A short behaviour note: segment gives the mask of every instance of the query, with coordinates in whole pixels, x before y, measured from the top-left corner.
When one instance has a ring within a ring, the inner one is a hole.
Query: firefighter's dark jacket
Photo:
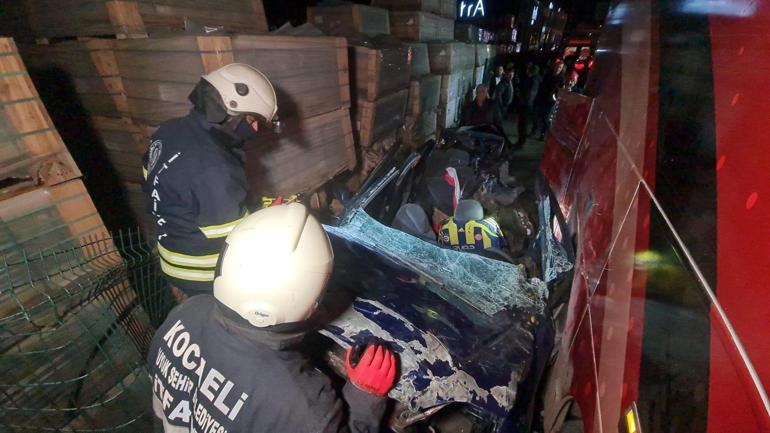
[[[248,191],[242,147],[243,140],[223,126],[207,121],[205,116],[193,110],[189,115],[163,123],[151,138],[150,148],[144,158],[145,190],[150,212],[154,220],[162,271],[169,281],[190,295],[201,293],[211,293],[217,259],[226,236],[245,215],[245,203]]]
[[[301,354],[290,349],[303,335],[296,333],[284,334],[261,330],[252,326],[234,312],[217,301],[210,295],[198,295],[174,309],[155,335],[147,359],[150,378],[153,384],[153,404],[156,432],[179,433],[192,431],[210,433],[274,433],[337,432],[372,433],[379,432],[379,424],[385,409],[386,399],[366,394],[348,382],[342,392],[349,407],[349,417],[344,416],[344,406],[327,377],[309,366]]]

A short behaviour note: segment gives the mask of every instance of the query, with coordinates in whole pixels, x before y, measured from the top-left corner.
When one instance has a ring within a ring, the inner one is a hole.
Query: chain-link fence
[[[20,250],[6,256],[0,264],[0,431],[25,432],[38,431],[126,431],[136,432],[151,431],[150,402],[151,385],[144,369],[144,359],[154,332],[174,303],[164,286],[155,253],[144,241],[138,231],[131,230],[109,237],[85,239],[70,247],[58,247],[32,253]]]

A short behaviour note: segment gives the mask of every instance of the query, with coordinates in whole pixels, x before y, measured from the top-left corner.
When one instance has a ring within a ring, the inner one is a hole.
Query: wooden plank
[[[370,101],[374,101],[382,95],[406,88],[409,84],[411,72],[409,61],[409,46],[404,46],[377,48],[357,47],[350,46],[351,63],[356,67],[351,71],[355,92],[353,97]]]
[[[397,136],[394,130],[369,146],[360,149],[361,158],[359,163],[355,170],[346,183],[349,190],[353,191],[357,191],[360,186],[383,159],[396,142]]]
[[[51,0],[19,0],[20,5],[15,12],[14,21],[23,22],[29,33],[41,38],[53,38],[79,36],[93,36],[114,35],[119,38],[142,38],[150,34],[158,34],[185,30],[185,20],[189,20],[200,26],[222,26],[226,31],[251,32],[264,32],[268,30],[263,4],[261,0],[223,0],[219,1],[197,0],[57,0],[54,8]]]
[[[458,99],[466,100],[467,99],[472,89],[473,82],[472,84],[474,69],[469,69],[467,70],[457,71],[452,74],[446,75],[442,75],[442,80],[439,103],[446,105],[447,100]]]
[[[91,116],[118,116],[127,110],[126,98],[114,53],[114,40],[90,38],[85,38],[75,41],[69,41],[48,45],[22,45],[22,54],[30,66],[30,72],[35,80],[47,84],[55,81],[61,86],[71,85],[77,94],[79,101],[72,101],[73,104],[80,103]]]
[[[428,50],[428,45],[425,43],[409,43],[408,45],[411,51],[411,78],[419,78],[430,73],[430,68]]]
[[[443,17],[454,21],[457,17],[457,4],[456,0],[440,0],[440,7],[441,11],[439,15]]]
[[[276,196],[312,191],[343,171],[353,169],[356,163],[355,150],[348,109],[341,109],[306,119],[287,119],[283,134],[278,135],[270,131],[260,131],[259,136],[253,143],[248,143],[244,148],[247,154],[247,175],[255,200],[262,196]]]
[[[128,119],[118,119],[99,117],[94,117],[92,121],[95,133],[113,168],[123,182],[143,183],[142,158],[147,149],[149,142],[141,132],[141,130]]]
[[[496,53],[496,49],[494,45],[490,44],[476,44],[476,61],[475,66],[487,65],[489,60],[493,59]]]
[[[437,130],[439,131],[456,126],[459,122],[461,113],[462,105],[460,98],[448,100],[448,103],[444,103],[440,104],[437,113]]]
[[[454,21],[437,15],[423,12],[397,11],[390,12],[390,30],[391,34],[405,41],[423,42],[438,41],[451,41],[454,37]]]
[[[441,76],[435,75],[429,75],[418,80],[414,80],[410,83],[408,103],[407,115],[416,118],[420,113],[430,111],[435,112],[439,104],[440,95],[442,80]]]
[[[376,101],[371,102],[358,99],[355,107],[355,129],[357,133],[357,142],[359,146],[364,147],[369,145],[383,137],[387,134],[395,131],[403,126],[408,95],[408,89],[405,89],[383,97]]]
[[[78,178],[52,187],[40,187],[12,198],[0,201],[0,250],[5,256],[15,251],[20,252],[21,248],[32,251],[57,247],[77,245],[83,236],[106,233],[104,226],[82,182]]]
[[[390,28],[388,10],[363,5],[345,4],[347,5],[307,7],[307,21],[320,29],[326,34],[337,36],[352,36],[358,33],[374,36],[382,34],[390,34]]]
[[[437,110],[426,111],[421,113],[417,116],[408,118],[406,124],[406,129],[404,135],[405,142],[415,149],[422,145],[425,141],[436,137],[438,115]]]
[[[430,69],[432,74],[450,74],[456,71],[469,69],[475,67],[475,45],[458,42],[451,42],[447,43],[428,43]]]
[[[0,38],[0,179],[16,179],[0,190],[0,200],[14,196],[39,185],[55,185],[79,177],[81,174],[57,132],[34,86],[18,53],[15,43],[9,38]]]
[[[350,106],[350,78],[348,68],[347,45],[345,39],[330,37],[313,37],[236,35],[232,37],[233,54],[235,61],[249,64],[260,70],[270,79],[278,98],[278,114],[283,118],[295,117],[308,118]]]
[[[372,0],[372,6],[383,8],[393,11],[421,11],[436,14],[441,14],[442,10],[441,3],[444,0]]]
[[[111,0],[105,3],[110,22],[114,30],[113,32],[123,37],[127,37],[132,38],[137,37],[139,38],[147,36],[147,31],[145,27],[144,22],[138,7],[137,2],[133,1]]]
[[[454,37],[457,42],[458,41],[468,43],[480,43],[480,35],[478,27],[470,23],[465,23],[455,22]]]

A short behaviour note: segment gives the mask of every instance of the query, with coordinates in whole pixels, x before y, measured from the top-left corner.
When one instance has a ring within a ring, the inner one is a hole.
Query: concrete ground
[[[524,147],[514,153],[513,164],[509,164],[509,174],[516,177],[518,181],[522,183],[527,189],[534,189],[534,183],[538,171],[544,148],[544,142],[530,137],[526,141]],[[515,143],[518,139],[517,126],[515,119],[513,120],[505,120],[503,123],[504,130],[510,141]]]

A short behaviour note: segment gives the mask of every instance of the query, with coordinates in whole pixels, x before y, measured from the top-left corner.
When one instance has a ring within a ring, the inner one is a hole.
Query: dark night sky
[[[295,26],[305,22],[307,6],[315,6],[319,0],[263,0],[270,27],[277,27],[290,20]],[[555,0],[554,3],[564,8],[579,21],[585,21],[593,18],[593,13],[597,0]],[[508,14],[515,14],[518,8],[518,0],[484,0],[487,8],[487,16],[492,17]],[[369,4],[370,0],[357,0],[352,3]]]

